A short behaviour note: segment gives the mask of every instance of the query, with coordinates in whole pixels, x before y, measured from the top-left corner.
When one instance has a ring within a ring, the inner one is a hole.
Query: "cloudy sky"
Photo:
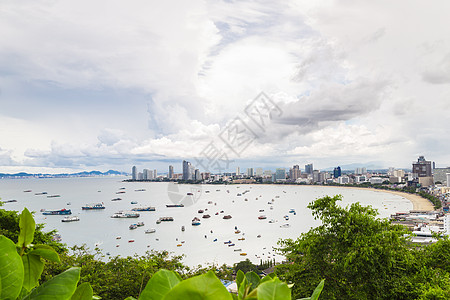
[[[450,36],[449,1],[381,1],[341,0],[289,1],[91,1],[23,0],[25,1],[0,1],[0,172],[52,172],[114,169],[129,172],[132,165],[166,171],[168,164],[173,164],[176,171],[181,171],[181,160],[186,158],[195,164],[198,158],[209,168],[215,163],[229,169],[252,167],[288,167],[312,162],[318,168],[357,163],[387,167],[409,168],[419,154],[443,167],[450,165]],[[259,119],[250,113],[255,105],[265,108],[270,107]]]

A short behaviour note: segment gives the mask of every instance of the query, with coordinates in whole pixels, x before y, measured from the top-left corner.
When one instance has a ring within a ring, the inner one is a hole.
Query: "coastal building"
[[[247,176],[249,177],[253,177],[254,176],[254,172],[253,168],[247,168]]]
[[[289,174],[290,181],[296,181],[301,175],[301,171],[298,165],[294,165],[293,168],[290,169]]]
[[[277,168],[275,174],[274,173],[275,177],[275,181],[282,181],[286,180],[286,172],[285,168]]]
[[[433,177],[436,183],[438,181],[444,184],[444,183],[448,183],[447,177],[447,173],[450,173],[450,167],[445,167],[447,168],[437,168],[433,169]]]
[[[200,169],[195,169],[194,174],[194,180],[202,180],[201,174],[199,170]]]
[[[260,168],[256,168],[255,170],[255,174],[257,177],[261,177],[263,174],[263,169],[259,167]]]
[[[132,169],[132,180],[137,180],[137,170],[136,166],[133,166]]]
[[[154,169],[153,172],[153,179],[156,179],[157,177],[157,169]]]
[[[240,176],[240,168],[239,165],[236,169],[236,176]]]
[[[446,176],[446,182],[447,182],[446,186],[449,187],[450,187],[450,173],[447,173]]]
[[[140,171],[137,175],[137,180],[143,180],[143,173],[141,172]]]
[[[341,184],[349,184],[350,182],[350,178],[347,176],[345,175],[338,178],[338,183]]]
[[[169,165],[169,169],[168,176],[169,179],[172,179],[174,174],[174,170],[172,165]]]
[[[342,174],[340,166],[336,167],[335,166],[333,173],[334,178],[337,178],[341,176]]]
[[[367,169],[364,167],[359,167],[355,169],[355,175],[360,175],[367,174]]]
[[[320,180],[320,176],[319,178],[320,171],[318,170],[313,170],[312,175],[312,182],[315,183],[319,182]]]
[[[149,170],[147,169],[143,169],[143,178],[144,180],[148,180],[152,178],[149,178]]]
[[[183,174],[183,180],[192,180],[193,178],[193,167],[190,162],[183,160],[182,166]]]
[[[431,161],[426,161],[424,157],[425,156],[419,156],[417,162],[413,163],[412,166],[412,171],[414,180],[422,186],[429,186],[434,184],[433,176],[432,171],[432,166]]]
[[[384,180],[382,179],[384,178],[378,177],[373,177],[371,178],[370,178],[369,182],[372,184],[382,184]]]
[[[312,163],[310,164],[306,164],[305,167],[305,173],[310,174],[312,175],[313,173],[313,165]]]

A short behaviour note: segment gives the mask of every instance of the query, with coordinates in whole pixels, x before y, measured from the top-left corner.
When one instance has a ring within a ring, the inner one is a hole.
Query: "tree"
[[[235,264],[234,269],[236,273],[240,270],[245,273],[254,271],[255,272],[258,270],[257,266],[255,265],[247,258],[247,259]]]
[[[323,298],[328,299],[414,299],[421,293],[419,288],[413,282],[413,276],[417,273],[419,266],[415,259],[415,253],[404,236],[407,232],[403,226],[391,224],[389,220],[376,218],[378,212],[370,206],[364,207],[357,202],[345,208],[339,206],[337,202],[341,200],[343,196],[338,195],[333,197],[327,196],[316,200],[308,205],[314,217],[322,221],[322,225],[303,234],[296,240],[289,239],[281,241],[279,250],[285,255],[290,263],[282,265],[277,268],[277,274],[286,281],[294,283],[293,294],[296,298],[308,296],[320,280],[325,279],[327,283],[323,291]]]

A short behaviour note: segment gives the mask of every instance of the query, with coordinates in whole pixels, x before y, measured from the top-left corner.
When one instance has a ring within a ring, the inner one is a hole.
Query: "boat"
[[[236,230],[235,233],[235,234],[239,234],[241,231],[240,230]]]
[[[144,226],[144,222],[137,222],[136,226],[137,225],[139,227],[140,227]]]
[[[201,217],[203,218],[210,218],[210,215],[208,214],[206,214]]]
[[[181,228],[181,231],[185,231],[185,227],[184,224]]]
[[[125,187],[121,187],[121,188],[118,189],[120,190],[125,190],[126,188]]]
[[[275,223],[275,221],[276,220],[273,219],[269,220],[269,223]]]
[[[72,214],[70,209],[59,209],[61,210],[45,211],[44,210],[43,215],[68,215]]]
[[[22,192],[32,192],[32,190],[25,190]]]
[[[201,224],[200,221],[201,220],[196,217],[195,216],[192,220],[192,226],[197,226]]]
[[[259,217],[258,215],[258,219],[262,220],[268,218],[264,215],[260,215]]]
[[[279,226],[281,227],[279,228],[288,228],[291,226],[288,224],[284,224]]]
[[[238,193],[237,196],[242,196],[242,194]]]
[[[56,194],[54,195],[48,195],[47,198],[49,198],[62,197],[60,195]]]
[[[177,244],[177,247],[181,247],[183,245],[181,244]]]
[[[124,191],[120,191],[116,192],[116,194],[122,194],[126,192]]]
[[[174,218],[172,217],[161,217],[157,220],[161,222],[174,221]]]
[[[156,229],[152,228],[150,229],[146,229],[145,232],[147,234],[151,233],[155,233],[156,231]]]
[[[243,241],[241,240],[245,240],[245,239],[243,236],[242,238],[238,238],[238,240]]]
[[[257,238],[261,238],[261,235],[257,235]]]
[[[223,219],[230,219],[233,217],[230,215],[227,215],[223,216]]]
[[[197,213],[203,213],[205,211],[201,209],[197,211],[199,212]]]
[[[12,203],[17,202],[17,200],[13,199],[11,200],[0,201],[0,202],[7,203]]]
[[[135,212],[125,212],[121,211],[117,213],[116,213],[111,216],[111,218],[136,218],[140,216],[140,214]]]
[[[116,239],[121,239],[121,236],[117,236]]]
[[[231,247],[236,245],[233,243],[229,244],[228,243],[228,247]]]
[[[131,243],[134,242],[134,239],[132,239],[127,242]]]
[[[260,209],[259,212],[264,212],[264,209]]]
[[[289,216],[287,215],[285,215],[284,218],[285,220],[289,220]]]
[[[137,224],[131,224],[129,227],[130,230],[137,229],[138,225],[137,227]]]
[[[242,256],[246,256],[248,254],[243,252],[239,254]]]
[[[65,218],[60,221],[62,222],[71,222],[78,221],[80,220],[78,216],[65,216],[67,217],[63,217]]]
[[[114,198],[110,201],[119,201],[123,199],[121,198],[117,197],[119,198]]]
[[[190,192],[187,193],[188,196],[192,196],[194,194]]]
[[[83,209],[81,210],[92,210],[101,209],[105,209],[105,207],[103,203],[95,203],[91,204],[87,204],[81,208]]]
[[[156,219],[156,224],[160,224],[161,222],[161,220],[159,218],[157,221]]]
[[[290,208],[289,213],[295,213],[296,212],[295,209],[291,209]]]
[[[224,244],[231,244],[232,243],[229,239],[229,241],[224,242]]]
[[[133,204],[137,204],[139,202],[135,201],[131,201],[130,203]]]
[[[178,207],[184,207],[184,205],[182,204],[167,204],[166,206],[167,208]]]
[[[37,192],[39,193],[35,193],[35,195],[45,195],[49,193],[46,192]]]
[[[155,207],[147,206],[148,207],[143,207],[133,208],[132,211],[154,211],[156,210]]]
[[[238,252],[243,250],[240,248],[238,249],[234,249],[235,252]]]
[[[71,202],[67,202],[67,205],[71,205]]]
[[[208,201],[208,204],[212,204],[212,201]]]
[[[142,191],[146,191],[146,189],[136,189],[135,191],[137,192]]]

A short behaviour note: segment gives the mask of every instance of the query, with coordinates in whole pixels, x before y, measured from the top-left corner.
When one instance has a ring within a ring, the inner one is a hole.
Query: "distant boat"
[[[192,196],[194,194],[190,192],[188,193],[187,194],[187,195]]]
[[[185,231],[185,227],[184,224],[181,228],[181,231]]]
[[[228,247],[231,247],[236,245],[233,243],[229,244],[228,243]]]
[[[135,212],[125,212],[121,211],[121,212],[116,213],[111,216],[111,218],[136,218],[140,216],[140,214]]]
[[[151,233],[155,233],[156,231],[156,229],[153,228],[145,230],[146,235],[147,234]]]
[[[184,207],[184,205],[182,204],[168,204],[165,206],[169,208],[174,207]]]
[[[287,215],[285,215],[284,218],[285,220],[289,220],[289,216]]]
[[[281,228],[288,228],[291,226],[288,224],[284,224],[279,227]]]
[[[238,240],[243,241],[241,240],[245,240],[245,239],[243,236],[242,238],[238,238]]]
[[[289,213],[295,213],[296,212],[295,209],[291,209],[290,208]]]
[[[60,197],[60,195],[56,194],[54,195],[48,195],[47,198],[51,198]]]
[[[201,217],[203,218],[210,218],[210,215],[208,214],[206,214]]]
[[[131,224],[129,227],[130,230],[137,229],[138,225],[137,227],[137,224]]]
[[[156,210],[155,207],[148,206],[146,207],[141,207],[133,208],[132,211],[154,211]]]
[[[35,195],[45,195],[49,193],[46,192],[37,192],[39,193],[35,193]]]
[[[133,204],[137,204],[139,202],[135,201],[131,201],[130,203]]]
[[[137,192],[142,191],[146,191],[146,189],[136,189],[135,191]]]
[[[201,220],[196,217],[195,216],[193,220],[192,218],[192,224],[191,222],[192,226],[196,226],[201,225],[200,221]]]
[[[105,207],[103,203],[94,203],[92,204],[87,204],[81,208],[83,209],[81,210],[90,210],[105,209]]]
[[[268,218],[264,215],[260,215],[259,217],[258,215],[258,219],[262,220]]]
[[[80,220],[78,216],[66,216],[65,218],[60,221],[63,222],[71,222],[78,221]]]
[[[43,214],[44,215],[68,215],[72,214],[70,209],[59,209],[61,210],[44,211]]]
[[[172,217],[161,217],[157,220],[160,222],[163,222],[174,221],[174,218]]]
[[[197,213],[203,213],[205,211],[201,209],[197,211],[199,212]]]
[[[22,192],[32,192],[32,190],[25,190]]]
[[[239,254],[242,256],[246,256],[248,254],[243,252]]]
[[[233,217],[230,215],[227,215],[223,216],[223,219],[230,219]]]
[[[116,192],[116,194],[122,194],[126,192],[124,191],[120,191]]]
[[[61,241],[62,239],[61,235],[60,234],[56,234],[52,236],[52,241]]]
[[[115,198],[110,201],[119,201],[123,199],[121,198]]]
[[[240,248],[236,249],[233,250],[236,252],[242,251],[242,249]]]
[[[137,225],[139,227],[140,227],[144,226],[144,222],[137,222],[136,226]]]
[[[10,200],[0,201],[0,202],[7,203],[13,203],[18,201],[14,199],[12,199]]]

